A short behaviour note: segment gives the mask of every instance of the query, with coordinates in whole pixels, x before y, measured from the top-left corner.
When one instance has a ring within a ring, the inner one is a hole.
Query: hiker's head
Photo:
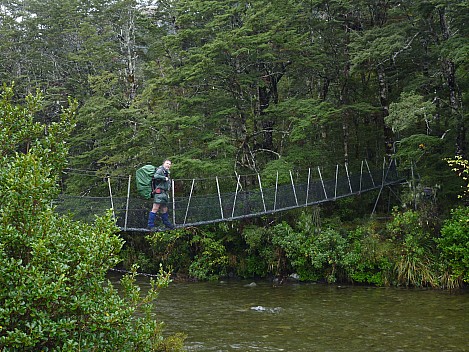
[[[171,160],[167,159],[165,161],[164,159],[163,166],[166,170],[169,170],[172,164]]]

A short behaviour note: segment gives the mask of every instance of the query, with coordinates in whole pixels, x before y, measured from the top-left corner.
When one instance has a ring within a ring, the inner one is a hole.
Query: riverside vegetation
[[[10,104],[14,94],[12,88],[4,86],[0,98],[0,191],[2,195],[0,205],[0,351],[114,351],[118,345],[120,351],[182,351],[183,336],[176,335],[163,339],[162,324],[155,321],[151,313],[152,305],[160,290],[170,283],[169,274],[161,270],[145,296],[141,297],[139,288],[135,283],[135,268],[121,280],[122,289],[118,290],[106,279],[107,271],[121,261],[118,256],[124,241],[118,236],[111,215],[96,219],[94,224],[79,223],[66,216],[57,216],[51,207],[51,202],[57,195],[59,190],[57,182],[65,164],[68,148],[64,140],[73,128],[76,103],[72,101],[57,121],[46,126],[34,121],[34,116],[41,108],[41,95],[27,96],[23,106]]]
[[[449,217],[439,224],[425,209],[400,211],[395,208],[389,220],[375,219],[349,221],[341,219],[342,214],[326,217],[318,224],[312,211],[306,210],[281,217],[259,219],[255,223],[229,224],[193,229],[180,229],[169,232],[157,233],[142,237],[137,234],[128,235],[129,246],[124,250],[124,263],[139,263],[143,271],[153,272],[161,262],[179,276],[204,280],[217,280],[224,277],[259,278],[287,278],[291,276],[303,281],[322,281],[330,283],[351,283],[384,286],[392,285],[409,287],[460,288],[469,282],[469,247],[469,208],[462,206],[454,209]],[[351,201],[338,201],[341,203],[320,211],[338,213],[349,213],[349,207],[356,205]]]

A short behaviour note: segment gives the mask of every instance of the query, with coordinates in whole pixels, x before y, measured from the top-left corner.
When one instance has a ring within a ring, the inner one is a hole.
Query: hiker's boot
[[[157,219],[157,213],[151,212],[151,211],[149,212],[147,228],[150,230],[154,230],[155,226],[155,222]]]
[[[169,215],[168,213],[165,213],[161,214],[161,219],[163,223],[166,227],[166,228],[170,229],[174,229],[175,227],[169,220]]]

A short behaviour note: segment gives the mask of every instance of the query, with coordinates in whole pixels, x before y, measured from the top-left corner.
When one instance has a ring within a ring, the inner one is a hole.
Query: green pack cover
[[[156,170],[156,167],[148,164],[143,166],[136,170],[136,182],[137,190],[139,195],[146,199],[150,199],[152,196],[152,181],[154,174]]]

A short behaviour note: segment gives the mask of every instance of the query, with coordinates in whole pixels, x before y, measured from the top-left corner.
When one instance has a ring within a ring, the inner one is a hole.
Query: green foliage
[[[129,270],[133,265],[137,265],[140,271],[146,273],[154,273],[158,272],[159,264],[164,264],[158,261],[156,257],[150,256],[144,248],[138,246],[134,243],[130,244],[126,243],[126,245],[120,252],[119,256],[122,260],[121,264],[124,270]]]
[[[450,218],[445,221],[441,230],[441,237],[437,239],[438,247],[440,249],[441,253],[442,264],[449,273],[453,281],[463,281],[467,283],[469,282],[469,207],[460,207],[453,210]]]
[[[321,271],[323,276],[329,283],[336,282],[339,278],[343,278],[343,274],[342,272],[345,263],[344,260],[348,245],[346,238],[338,231],[332,228],[328,228],[321,231],[314,237],[310,253],[312,266],[317,270]]]
[[[398,161],[402,171],[407,170],[409,186],[408,193],[403,196],[403,204],[407,206],[415,207],[416,202],[419,203],[428,199],[422,191],[426,188],[433,189],[434,197],[438,191],[438,196],[434,200],[438,201],[441,206],[447,208],[452,204],[457,196],[461,182],[454,174],[452,174],[445,161],[446,148],[445,141],[440,138],[423,134],[414,134],[401,140],[397,145],[397,152],[395,156]]]
[[[320,230],[310,214],[306,212],[302,212],[294,228],[284,221],[270,228],[253,228],[245,229],[243,234],[249,246],[249,253],[257,253],[267,264],[271,273],[278,276],[283,276],[293,272],[299,275],[299,279],[303,281],[316,281],[324,278],[329,282],[335,282],[338,278],[342,278],[343,260],[347,246],[347,240],[338,232],[332,229]]]
[[[281,160],[298,169],[367,158],[371,162],[381,162],[385,143],[419,133],[444,139],[443,145],[432,153],[439,159],[453,154],[456,141],[463,151],[468,148],[462,127],[467,125],[467,22],[467,3],[452,1],[413,2],[404,7],[399,3],[337,1],[333,2],[283,0],[274,2],[263,0],[237,3],[230,0],[200,1],[139,2],[134,0],[83,1],[30,0],[22,6],[5,1],[0,12],[2,25],[0,32],[3,64],[0,69],[1,81],[17,81],[20,94],[39,88],[43,91],[48,114],[38,118],[55,119],[68,94],[80,98],[77,125],[71,141],[71,168],[97,170],[99,175],[128,176],[136,166],[167,157],[175,158],[174,173],[183,177],[205,176],[211,172],[225,175],[247,170],[272,174],[274,161]],[[88,179],[68,176],[66,188],[75,193],[90,189],[98,195],[105,190]],[[399,135],[386,134],[391,126]]]
[[[418,210],[420,219],[416,224],[436,237],[439,221],[455,204],[461,182],[466,190],[468,184],[445,167],[444,158],[467,151],[468,99],[468,2],[442,0],[403,2],[255,0],[248,3],[229,0],[151,2],[130,0],[88,1],[29,0],[20,6],[14,1],[4,1],[0,9],[2,62],[0,74],[1,82],[16,81],[20,98],[39,87],[45,96],[24,99],[24,106],[39,113],[29,114],[22,107],[2,106],[2,112],[17,109],[18,118],[3,114],[11,129],[0,126],[3,156],[29,151],[40,141],[42,147],[33,155],[20,156],[31,169],[5,161],[2,165],[4,204],[20,200],[26,211],[42,211],[57,192],[54,186],[66,158],[57,141],[70,143],[70,167],[95,171],[98,176],[129,176],[138,166],[168,157],[174,159],[174,176],[188,178],[240,174],[247,170],[259,172],[266,187],[275,183],[277,170],[281,181],[289,179],[289,171],[331,165],[347,160],[350,164],[366,158],[370,163],[381,164],[386,146],[394,142],[402,172],[415,165],[408,189],[399,194],[403,208]],[[324,233],[302,229],[295,215],[276,227],[263,218],[255,228],[245,227],[236,246],[225,238],[223,229],[191,243],[186,237],[161,238],[154,242],[156,254],[138,255],[126,249],[129,266],[133,257],[148,269],[158,260],[186,272],[195,255],[199,263],[195,271],[212,277],[217,258],[234,255],[236,263],[244,265],[243,275],[287,274],[290,270],[301,271],[301,278],[321,277],[332,271],[330,263],[318,256],[315,270],[306,250],[313,245],[329,253],[328,241],[340,241],[335,232],[363,212],[344,200],[325,208],[329,220]],[[357,256],[342,265],[349,271],[353,262],[363,266],[352,274],[359,281],[388,282],[374,275],[397,257],[386,257],[386,242],[372,231],[365,231],[360,239],[355,238],[351,250]],[[63,177],[64,189],[74,194],[107,195],[107,183],[70,173]],[[424,247],[418,234],[408,237],[395,235],[394,246],[408,255],[402,271],[419,270],[415,260],[427,263],[419,248]],[[67,104],[67,95],[79,97],[75,132],[68,138],[68,122],[60,119],[60,105]],[[26,227],[27,219],[22,209],[5,210],[18,226]],[[364,257],[369,246],[380,248],[377,258]],[[341,246],[330,260],[341,268]],[[467,166],[453,164],[453,168],[467,176]],[[114,192],[126,191],[126,181],[113,187]],[[14,239],[9,246],[20,246],[25,239]],[[42,99],[45,110],[37,111]],[[45,129],[38,121],[48,122]]]
[[[461,282],[469,282],[469,208],[466,206],[461,206],[452,210],[450,218],[445,221],[441,230],[441,237],[437,239],[438,247],[441,252],[442,265],[444,269],[445,273],[444,277],[446,281],[444,285],[450,287],[457,287],[461,285]],[[447,159],[446,161],[463,181],[463,193],[460,197],[467,201],[469,194],[469,187],[468,176],[469,170],[468,161],[457,155],[454,159]]]
[[[285,220],[272,225],[249,225],[235,231],[242,231],[242,241],[233,241],[229,234],[232,230],[230,226],[219,227],[216,232],[201,230],[184,234],[192,237],[191,241],[172,232],[154,234],[151,239],[153,251],[163,255],[158,259],[167,264],[170,260],[178,266],[181,273],[188,272],[191,277],[204,280],[213,280],[227,275],[227,272],[234,272],[241,277],[286,277],[293,273],[298,274],[300,281],[350,282],[382,286],[396,285],[410,287],[460,287],[463,283],[461,272],[466,276],[467,246],[467,211],[464,207],[455,217],[454,222],[445,222],[441,240],[434,242],[438,228],[424,209],[417,211],[394,212],[392,222],[372,220],[354,228],[352,224],[343,222],[337,217],[321,219],[322,224],[307,211],[301,213],[292,225]],[[345,234],[345,224],[349,229]]]
[[[264,277],[270,273],[275,273],[275,269],[278,261],[277,254],[274,248],[270,242],[270,234],[269,229],[263,227],[250,225],[245,227],[241,233],[246,244],[246,259],[241,261],[242,266],[240,271],[242,276],[259,276]]]
[[[446,159],[447,163],[458,176],[462,179],[463,183],[463,193],[458,197],[466,199],[465,200],[469,199],[469,161],[465,159],[464,160],[461,156],[457,156],[453,159],[449,159],[451,158]]]
[[[299,275],[299,279],[303,281],[314,281],[322,278],[323,273],[321,271],[322,267],[318,267],[314,265],[315,258],[313,258],[312,249],[316,242],[316,233],[320,231],[313,222],[311,214],[306,212],[302,212],[295,227],[293,228],[285,222],[275,225],[272,229],[272,244],[281,248],[285,256],[288,260],[287,268]]]
[[[189,273],[196,278],[206,280],[216,280],[221,276],[226,276],[227,272],[228,257],[227,256],[225,247],[221,240],[214,239],[214,234],[206,232],[202,235],[195,235],[190,242],[198,248],[198,249],[194,258],[189,268]]]
[[[236,267],[236,272],[239,277],[245,278],[262,277],[266,277],[268,272],[268,267],[267,263],[263,259],[263,258],[257,255],[253,254],[248,254],[244,257],[239,259],[239,263],[237,269]]]
[[[429,101],[424,101],[423,97],[414,93],[402,93],[399,102],[391,103],[389,109],[389,114],[385,119],[388,125],[392,127],[395,132],[403,132],[410,129],[415,135],[415,127],[420,125],[422,131],[425,128],[430,128],[430,121],[433,120],[433,115],[436,109],[434,104]]]
[[[352,51],[352,57],[351,62],[353,68],[363,65],[368,65],[371,63],[378,65],[386,61],[392,53],[397,52],[403,47],[404,48],[407,35],[406,31],[407,25],[401,22],[396,23],[389,23],[385,26],[374,26],[365,31],[357,31],[352,33],[351,37],[353,40],[350,46]]]
[[[311,243],[310,238],[311,234],[306,232],[297,231],[285,222],[275,225],[272,229],[272,244],[281,248],[285,256],[289,261],[292,270],[300,276],[300,280],[308,280],[312,278],[313,273],[311,273],[311,266],[308,259],[310,253],[308,253]],[[284,270],[276,274],[284,274],[285,268],[281,268]]]
[[[393,220],[387,224],[387,230],[389,235],[396,246],[397,252],[393,259],[396,276],[397,284],[408,286],[430,286],[435,287],[439,284],[437,273],[431,264],[434,262],[434,242],[432,236],[426,229],[418,212],[410,210],[402,213],[395,212]]]
[[[351,247],[344,259],[347,275],[352,281],[356,282],[376,285],[381,286],[389,285],[392,278],[392,273],[393,265],[391,261],[391,257],[394,246],[388,241],[383,241],[380,235],[376,230],[373,223],[371,223],[363,226],[360,226],[349,234],[351,243]]]
[[[143,297],[135,281],[137,267],[132,268],[133,273],[121,279],[123,291],[119,293],[106,278],[107,271],[120,261],[118,255],[123,242],[116,234],[117,230],[110,211],[105,217],[96,218],[94,224],[77,223],[67,216],[58,216],[50,205],[57,193],[57,179],[65,164],[67,149],[64,139],[73,127],[73,103],[70,109],[64,111],[59,122],[43,126],[33,122],[34,112],[40,110],[40,96],[27,98],[26,102],[33,102],[34,109],[28,109],[32,106],[12,105],[12,88],[4,87],[0,108],[0,194],[0,319],[0,351],[58,351],[87,350],[112,351],[118,346],[120,351],[182,351],[183,336],[177,336],[163,340],[162,323],[156,322],[152,314],[153,302],[158,295],[159,290],[170,283],[169,274],[161,270],[157,279],[151,282],[151,289]]]
[[[193,236],[195,229],[176,229],[176,230],[161,232],[155,232],[145,237],[145,241],[138,246],[138,251],[146,253],[145,261],[150,261],[153,265],[156,263],[162,263],[164,267],[171,268],[171,271],[178,275],[184,275],[188,274],[188,269],[192,261],[193,253],[191,242],[189,238]]]
[[[275,187],[276,184],[284,184],[290,182],[290,178],[289,173],[293,168],[291,164],[282,159],[279,159],[268,162],[262,172],[261,177],[263,183],[263,187]]]
[[[408,169],[411,162],[416,162],[419,166],[430,167],[430,164],[436,161],[440,160],[439,166],[441,163],[441,149],[443,145],[443,141],[437,137],[424,134],[414,134],[399,141],[397,148],[396,158],[405,164],[406,169]]]

